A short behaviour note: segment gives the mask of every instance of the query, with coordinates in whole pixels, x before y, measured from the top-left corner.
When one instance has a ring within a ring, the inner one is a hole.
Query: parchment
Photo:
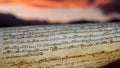
[[[98,68],[96,67],[102,66],[116,60],[120,59],[120,28],[119,24],[89,24],[87,25],[83,24],[81,25],[54,25],[36,26],[16,27],[0,28],[0,68]]]

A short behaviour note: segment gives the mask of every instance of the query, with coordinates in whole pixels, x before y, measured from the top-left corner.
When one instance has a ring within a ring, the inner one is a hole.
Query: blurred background
[[[120,22],[120,0],[0,0],[0,27],[5,27],[18,26],[35,25],[40,25],[57,24],[72,24],[89,23],[98,23],[115,22]]]

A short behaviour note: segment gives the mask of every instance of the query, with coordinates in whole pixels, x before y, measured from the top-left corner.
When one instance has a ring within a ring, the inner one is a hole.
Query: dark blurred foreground
[[[107,65],[100,67],[98,68],[120,68],[120,60],[116,60],[118,61],[115,61],[111,63],[110,63]]]

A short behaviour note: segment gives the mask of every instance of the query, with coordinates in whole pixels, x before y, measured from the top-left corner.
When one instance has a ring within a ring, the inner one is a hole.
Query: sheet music
[[[79,68],[90,67],[95,68],[97,67],[113,61],[119,59],[120,53],[120,25],[118,24],[79,24],[81,25],[76,24],[74,25],[54,25],[34,26],[30,26],[16,27],[0,28],[0,57],[1,61],[0,62],[0,66],[2,65],[3,68],[71,68]]]

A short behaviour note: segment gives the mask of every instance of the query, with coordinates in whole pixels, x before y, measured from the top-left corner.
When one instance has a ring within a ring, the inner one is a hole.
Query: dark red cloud
[[[98,6],[103,10],[103,11],[105,14],[118,13],[120,13],[120,0],[111,0],[111,3],[106,4]]]

